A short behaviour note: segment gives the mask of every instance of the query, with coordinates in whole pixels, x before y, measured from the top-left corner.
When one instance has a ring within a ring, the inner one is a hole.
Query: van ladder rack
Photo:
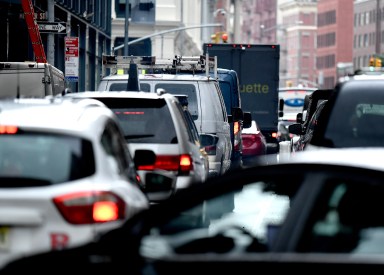
[[[112,68],[113,70],[111,74],[116,74],[118,69],[128,69],[130,64],[137,64],[138,70],[145,70],[145,73],[161,73],[176,74],[182,72],[192,73],[201,72],[205,72],[208,77],[210,70],[213,70],[216,79],[217,77],[217,57],[209,57],[207,53],[207,55],[193,56],[176,56],[172,59],[160,59],[156,60],[155,57],[133,56],[103,56],[103,66],[106,68]]]

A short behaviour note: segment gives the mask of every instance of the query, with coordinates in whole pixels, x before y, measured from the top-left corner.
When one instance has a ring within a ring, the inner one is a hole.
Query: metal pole
[[[130,45],[146,39],[149,38],[167,33],[174,32],[182,30],[197,28],[216,27],[222,27],[223,25],[219,23],[214,23],[214,24],[196,25],[198,26],[182,27],[163,31],[149,35],[133,40],[128,42],[127,45]],[[123,45],[120,45],[114,48],[114,52],[115,51],[124,47],[124,43]]]
[[[125,15],[125,27],[124,44],[124,55],[128,57],[129,51],[128,49],[129,47],[128,41],[129,41],[128,37],[129,19],[130,14],[129,13],[129,0],[126,0]]]
[[[47,60],[50,64],[54,65],[55,61],[54,55],[55,49],[54,39],[54,35],[53,33],[49,33],[47,39]],[[48,0],[48,20],[49,22],[53,22],[55,21],[54,6],[54,0]]]

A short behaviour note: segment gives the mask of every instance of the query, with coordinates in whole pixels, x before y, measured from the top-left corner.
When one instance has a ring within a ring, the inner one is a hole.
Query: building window
[[[150,24],[155,24],[155,14],[156,0],[142,0],[140,1],[130,1],[129,7],[129,11],[131,22],[137,23]],[[117,18],[125,18],[126,9],[126,5],[127,1],[125,0],[115,0],[115,9]]]
[[[334,10],[330,11],[329,11],[322,13],[318,14],[318,25],[319,27],[327,25],[335,24],[336,22],[336,11]]]

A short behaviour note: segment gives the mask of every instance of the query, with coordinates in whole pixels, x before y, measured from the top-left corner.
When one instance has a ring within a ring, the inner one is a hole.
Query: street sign
[[[61,22],[38,22],[39,30],[42,33],[55,33],[59,34],[60,33],[66,29],[65,25],[61,24]],[[64,32],[63,34],[65,34]]]
[[[65,77],[67,81],[72,82],[78,82],[79,72],[79,38],[77,37],[70,37],[67,36],[64,38],[65,42]]]

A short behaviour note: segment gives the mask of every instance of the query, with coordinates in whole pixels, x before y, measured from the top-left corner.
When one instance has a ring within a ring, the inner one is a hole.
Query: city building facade
[[[351,0],[318,0],[317,31],[317,38],[316,67],[318,74],[318,82],[320,87],[326,89],[333,88],[338,81],[337,66],[339,64],[352,62],[353,58],[353,36],[354,2]]]
[[[46,32],[40,31],[41,38],[47,58],[47,62],[53,65],[64,72],[66,68],[65,59],[65,37],[78,37],[78,78],[76,82],[69,81],[68,88],[74,91],[94,90],[99,82],[102,69],[102,54],[110,54],[111,44],[111,0],[105,0],[101,1],[91,0],[84,1],[76,0],[30,0],[34,10],[36,22],[40,25],[46,25],[50,23],[56,26],[61,26],[62,32]],[[4,1],[0,0],[0,35],[4,38],[0,44],[0,61],[18,61],[35,60],[33,49],[22,7],[21,0],[8,0]]]

